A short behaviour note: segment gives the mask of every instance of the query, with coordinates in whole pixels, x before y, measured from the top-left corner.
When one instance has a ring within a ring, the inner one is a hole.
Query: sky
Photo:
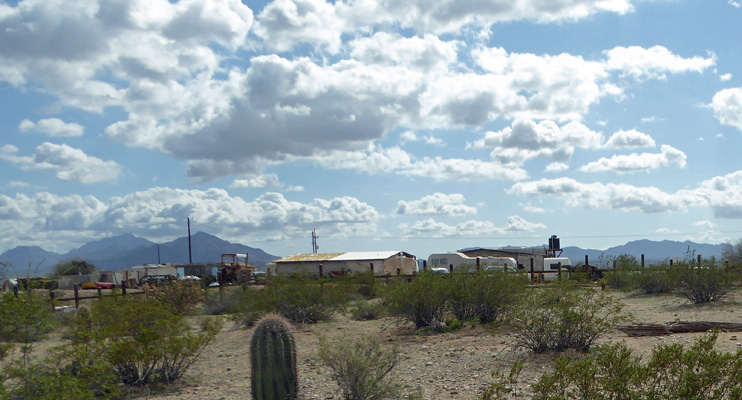
[[[550,235],[560,236],[562,246],[602,249],[640,239],[726,243],[742,236],[742,0],[515,0],[511,1],[411,0],[279,0],[269,1],[209,0],[25,0],[0,2],[0,253],[23,244],[63,253],[91,241],[129,233],[160,243],[186,236],[189,217],[192,232],[202,231],[279,256],[312,252],[311,230],[316,230],[320,252],[401,250],[425,259],[430,254],[469,247],[530,246],[546,244]]]

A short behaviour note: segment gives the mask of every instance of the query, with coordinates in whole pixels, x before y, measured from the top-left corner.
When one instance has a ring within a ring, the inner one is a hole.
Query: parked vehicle
[[[443,253],[431,254],[428,259],[427,264],[428,268],[444,268],[448,270],[452,269],[456,271],[464,268],[468,268],[472,270],[477,268],[484,269],[490,266],[499,267],[503,270],[510,271],[517,271],[517,263],[514,258],[504,257],[471,257],[465,254],[457,252],[451,252],[449,253]]]
[[[176,277],[172,275],[148,275],[143,277],[142,277],[138,283],[139,287],[147,285],[154,286],[159,286],[167,283],[176,280]]]
[[[430,271],[434,274],[441,275],[445,275],[450,274],[450,271],[446,268],[438,267],[434,267],[436,268],[430,268]]]
[[[95,282],[95,286],[96,288],[107,289],[113,289],[115,288],[115,284],[110,282]]]
[[[229,253],[221,255],[221,264],[220,273],[221,271],[223,281],[227,284],[239,284],[248,283],[252,280],[252,276],[255,272],[255,268],[251,265],[248,264],[248,254],[242,254]]]
[[[570,259],[566,257],[555,257],[551,258],[544,258],[543,265],[534,267],[534,272],[542,272],[540,273],[534,273],[530,280],[540,282],[557,280],[559,276],[568,277],[569,272],[572,268]]]

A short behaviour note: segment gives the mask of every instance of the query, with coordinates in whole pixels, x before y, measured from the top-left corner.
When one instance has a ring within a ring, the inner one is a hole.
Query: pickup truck
[[[95,283],[96,288],[107,289],[111,289],[115,288],[115,284],[110,282],[95,282]]]

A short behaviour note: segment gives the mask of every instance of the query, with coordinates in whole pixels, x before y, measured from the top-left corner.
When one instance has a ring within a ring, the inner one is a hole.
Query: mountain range
[[[644,239],[629,242],[623,245],[612,247],[604,250],[584,249],[572,246],[563,248],[562,257],[569,257],[573,264],[580,262],[584,263],[586,254],[591,265],[608,262],[608,258],[624,255],[634,256],[640,262],[643,253],[646,265],[663,262],[678,257],[682,258],[701,255],[705,260],[715,256],[717,260],[721,259],[725,244],[706,244],[689,241],[680,242],[667,240],[655,241]]]
[[[189,262],[189,252],[188,237],[182,237],[170,242],[158,244],[131,234],[120,235],[91,242],[63,254],[47,251],[37,246],[20,246],[0,254],[0,260],[12,264],[8,275],[25,276],[40,276],[48,274],[54,265],[65,260],[85,260],[104,270],[129,268],[136,265],[166,263],[184,264]],[[192,262],[220,262],[222,253],[247,253],[251,264],[259,268],[278,257],[267,253],[261,249],[228,242],[208,233],[199,232],[191,236],[191,248]]]

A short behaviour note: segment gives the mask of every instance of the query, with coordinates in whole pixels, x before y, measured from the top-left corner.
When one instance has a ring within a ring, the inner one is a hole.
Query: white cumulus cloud
[[[646,171],[662,167],[666,167],[674,164],[681,168],[685,168],[687,157],[685,153],[668,145],[661,145],[661,153],[635,153],[628,155],[615,155],[610,158],[602,158],[597,161],[589,163],[580,167],[579,170],[585,172],[614,172],[619,174]]]
[[[37,147],[33,156],[19,156],[15,154],[19,151],[15,146],[7,145],[0,148],[0,158],[15,165],[24,170],[45,170],[56,171],[57,178],[64,181],[73,181],[86,184],[117,180],[123,168],[114,161],[106,161],[86,154],[80,149],[74,148],[64,144],[59,145],[46,142]]]
[[[474,215],[477,211],[477,207],[468,206],[464,204],[465,199],[462,194],[453,194],[434,193],[434,194],[425,196],[418,200],[407,201],[399,200],[395,213],[400,214],[425,215],[446,215],[455,216]]]
[[[82,136],[84,133],[84,128],[82,125],[75,123],[66,123],[60,119],[56,118],[50,118],[46,119],[41,119],[35,123],[25,118],[19,125],[19,130],[22,132],[34,131],[44,133],[53,137],[69,137]]]
[[[599,148],[602,140],[602,135],[591,130],[579,122],[571,122],[561,127],[554,122],[548,120],[537,123],[530,120],[515,120],[511,126],[497,132],[487,132],[482,145],[486,147],[493,147],[491,154],[492,159],[503,165],[521,165],[525,162],[534,159],[546,159],[556,163],[565,164],[570,160],[575,148]]]
[[[719,91],[714,96],[711,105],[714,111],[715,116],[721,124],[731,126],[741,130],[742,132],[742,88],[732,88]]]
[[[618,71],[624,75],[632,76],[636,78],[665,79],[668,73],[697,72],[699,73],[714,65],[716,61],[713,55],[707,58],[698,56],[690,58],[684,58],[674,54],[663,46],[655,46],[648,49],[636,46],[617,47],[604,52],[608,58],[606,62],[607,69]]]
[[[282,188],[284,185],[280,181],[276,174],[262,174],[260,175],[255,175],[247,177],[234,180],[230,187],[235,188],[266,188],[264,189],[273,188]]]
[[[437,237],[472,236],[477,236],[491,234],[503,234],[511,232],[533,231],[547,228],[544,224],[530,222],[518,216],[509,216],[504,226],[497,226],[493,222],[489,221],[470,220],[454,225],[450,225],[430,218],[410,224],[403,223],[398,226],[399,230],[406,236],[425,236],[427,235]]]
[[[188,217],[196,229],[207,231],[229,240],[263,240],[267,237],[296,238],[315,228],[321,228],[329,235],[339,235],[374,232],[380,214],[371,206],[353,197],[339,197],[328,199],[315,199],[309,203],[292,202],[279,193],[266,193],[250,201],[229,194],[223,189],[191,190],[157,187],[101,201],[92,196],[70,195],[66,196],[44,193],[29,195],[17,194],[13,197],[0,194],[0,227],[5,233],[0,240],[0,244],[9,249],[19,244],[43,244],[47,249],[66,243],[82,244],[102,236],[125,233],[131,233],[153,240],[168,240],[182,236],[184,223]]]
[[[544,196],[561,198],[568,204],[572,206],[579,206],[591,209],[613,209],[631,212],[655,213],[666,212],[685,212],[688,206],[706,205],[706,203],[698,194],[688,191],[682,191],[675,193],[666,193],[655,187],[638,187],[624,184],[582,183],[570,178],[558,178],[516,183],[508,190],[508,194],[527,196]]]
[[[632,129],[627,131],[620,130],[615,133],[606,141],[605,146],[607,148],[613,149],[628,148],[634,148],[655,147],[656,145],[655,141],[647,134]]]

